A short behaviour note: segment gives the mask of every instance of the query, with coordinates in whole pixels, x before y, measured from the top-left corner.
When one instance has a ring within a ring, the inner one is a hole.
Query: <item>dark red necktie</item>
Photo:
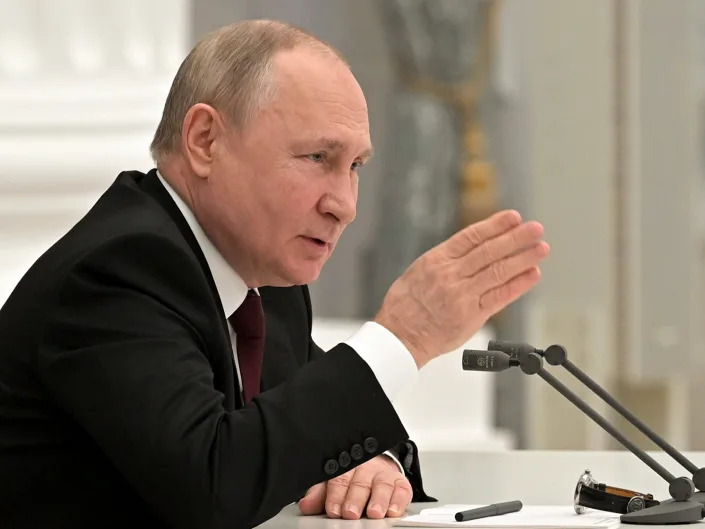
[[[236,352],[242,380],[244,403],[249,403],[260,391],[260,386],[263,356],[264,352],[265,320],[260,296],[253,290],[249,290],[244,301],[232,315],[228,318],[236,335]]]

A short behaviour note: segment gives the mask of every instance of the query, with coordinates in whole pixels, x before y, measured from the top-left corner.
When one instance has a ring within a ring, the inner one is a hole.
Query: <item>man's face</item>
[[[360,87],[347,67],[336,58],[324,56],[317,52],[301,48],[277,54],[274,61],[274,79],[278,94],[260,110],[245,129],[230,133],[226,148],[221,148],[204,192],[199,194],[200,208],[207,218],[209,234],[221,251],[250,286],[304,284],[316,279],[345,228],[355,218],[358,189],[358,168],[370,157],[371,149],[366,102]]]

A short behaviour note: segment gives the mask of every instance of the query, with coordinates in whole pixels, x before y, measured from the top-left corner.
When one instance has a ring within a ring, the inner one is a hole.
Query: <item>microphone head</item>
[[[496,372],[505,370],[514,365],[518,365],[516,361],[512,362],[512,358],[507,354],[501,351],[465,350],[464,349],[462,357],[462,370],[477,371]]]
[[[501,351],[515,358],[520,358],[531,353],[538,352],[532,345],[522,342],[516,342],[493,340],[488,341],[488,350]]]

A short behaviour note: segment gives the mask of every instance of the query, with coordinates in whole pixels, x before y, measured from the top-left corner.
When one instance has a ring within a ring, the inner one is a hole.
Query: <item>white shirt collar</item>
[[[172,188],[157,170],[157,176],[176,204],[193,233],[196,240],[199,245],[209,267],[222,304],[224,313],[227,318],[241,305],[245,298],[248,290],[247,285],[243,280],[227,262],[207,236],[197,221],[194,214],[182,199]]]

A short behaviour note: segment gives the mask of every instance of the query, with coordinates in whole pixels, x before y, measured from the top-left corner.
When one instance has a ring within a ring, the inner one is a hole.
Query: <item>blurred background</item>
[[[277,18],[306,28],[343,51],[367,96],[376,157],[361,173],[358,215],[312,290],[317,338],[325,347],[343,339],[373,314],[392,281],[419,255],[461,227],[506,207],[543,222],[552,251],[539,288],[491,320],[468,345],[484,349],[488,338],[528,341],[541,349],[556,343],[566,346],[570,359],[679,449],[705,450],[705,425],[696,403],[705,401],[704,299],[705,170],[705,2],[694,0],[220,0],[0,0],[0,303],[5,299],[28,266],[83,214],[123,169],[151,169],[148,147],[175,71],[192,45],[210,30],[244,18]],[[619,445],[539,378],[514,370],[493,374],[462,372],[459,351],[424,368],[420,380],[397,405],[421,450],[540,449],[615,449]],[[556,368],[549,369],[607,417],[616,420],[608,407]],[[629,429],[629,436],[644,449],[654,446]]]

